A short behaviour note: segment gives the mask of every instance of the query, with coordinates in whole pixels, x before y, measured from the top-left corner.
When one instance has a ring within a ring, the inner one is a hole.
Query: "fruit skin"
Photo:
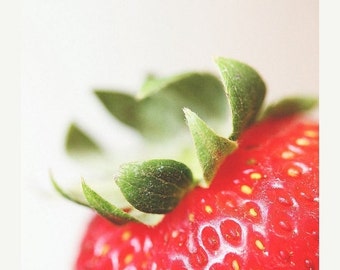
[[[319,152],[318,121],[295,116],[278,119],[271,119],[257,123],[243,133],[238,141],[239,145],[238,149],[224,160],[209,188],[197,187],[184,197],[180,204],[157,225],[153,227],[131,222],[121,226],[115,225],[99,216],[93,218],[84,236],[76,263],[76,270],[95,269],[107,270],[112,269],[228,269],[236,270],[243,269],[251,270],[260,269],[319,269]]]

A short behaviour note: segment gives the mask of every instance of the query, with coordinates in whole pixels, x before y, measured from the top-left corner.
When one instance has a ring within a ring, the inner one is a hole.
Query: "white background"
[[[83,0],[26,0],[22,6],[21,126],[21,222],[22,270],[52,270],[71,269],[80,239],[90,213],[87,209],[72,204],[56,195],[49,182],[48,170],[52,169],[58,179],[78,179],[85,171],[67,157],[62,146],[68,124],[74,120],[81,124],[93,135],[111,146],[114,151],[134,137],[125,129],[117,133],[116,128],[120,127],[103,109],[91,91],[98,87],[118,89],[136,93],[145,75],[150,72],[165,76],[188,70],[206,70],[217,72],[213,59],[217,56],[232,57],[246,62],[258,70],[266,82],[268,90],[268,101],[289,94],[303,93],[317,95],[319,90],[319,39],[318,0],[269,0],[255,1],[251,0],[235,1],[218,0],[204,1],[176,1],[139,0],[133,1],[103,0],[99,1]]]

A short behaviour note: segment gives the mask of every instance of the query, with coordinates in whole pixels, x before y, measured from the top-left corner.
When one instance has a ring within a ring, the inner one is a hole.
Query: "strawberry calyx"
[[[116,224],[124,224],[128,222],[140,222],[150,226],[156,225],[161,221],[165,214],[173,210],[187,194],[196,186],[208,188],[221,164],[225,158],[237,149],[239,135],[255,122],[272,117],[282,117],[308,110],[317,105],[317,99],[312,97],[291,97],[263,108],[263,104],[266,92],[266,85],[257,71],[248,65],[233,59],[219,57],[216,61],[222,79],[222,83],[231,113],[231,134],[227,136],[219,135],[192,109],[203,100],[192,103],[179,102],[183,109],[185,119],[194,143],[196,155],[200,166],[200,172],[192,171],[189,164],[172,159],[151,159],[146,161],[125,163],[121,166],[118,174],[114,176],[114,183],[113,192],[118,192],[126,201],[127,207],[123,208],[115,205],[95,191],[82,179],[82,198],[77,197],[62,189],[51,175],[51,179],[54,187],[64,197],[79,204],[92,208],[99,214]],[[97,95],[111,114],[121,121],[133,127],[146,137],[156,134],[151,127],[156,126],[159,120],[156,115],[156,125],[146,116],[155,115],[155,111],[150,111],[148,106],[155,105],[174,96],[179,97],[189,85],[200,88],[207,103],[209,102],[208,97],[214,95],[213,100],[221,101],[221,96],[212,94],[205,88],[219,89],[220,85],[211,74],[202,74],[186,73],[186,74],[165,79],[159,79],[149,76],[137,98],[121,93],[110,93],[102,91],[95,91]],[[75,133],[69,132],[68,137],[74,141],[76,145],[68,144],[69,149],[77,151],[88,144],[90,148],[98,151],[96,144],[78,128],[73,125],[82,143],[72,137]],[[206,109],[200,112],[210,111],[207,108],[214,108],[213,104],[206,105]],[[202,86],[202,76],[207,81],[206,88]],[[185,100],[193,98],[193,91],[186,91],[190,94]],[[223,111],[218,104],[218,114]],[[162,135],[166,134],[167,130],[161,130]],[[165,110],[158,105],[158,111]],[[141,112],[147,113],[141,118]],[[125,108],[122,104],[129,104]],[[144,129],[145,125],[151,128]],[[198,86],[196,82],[201,82]]]

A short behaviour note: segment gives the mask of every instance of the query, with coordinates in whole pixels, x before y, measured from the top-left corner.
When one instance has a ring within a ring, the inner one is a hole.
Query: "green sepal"
[[[68,192],[61,188],[55,180],[51,173],[50,178],[53,185],[57,192],[65,198],[73,202],[86,207],[93,209],[99,213],[102,216],[106,218],[117,225],[121,225],[131,221],[139,222],[137,220],[119,208],[113,205],[107,201],[90,188],[83,180],[82,185],[83,193],[84,197],[79,196],[79,194],[75,194]]]
[[[86,184],[84,180],[82,180],[82,184],[83,192],[89,204],[89,206],[95,210],[102,216],[114,223],[117,224],[121,225],[131,221],[135,222],[139,222],[138,220],[127,213],[125,212],[121,209],[113,205],[106,200],[97,193]]]
[[[221,81],[215,76],[209,73],[199,73],[190,72],[165,78],[157,78],[153,76],[148,77],[135,97],[131,95],[117,91],[101,90],[95,90],[96,95],[108,111],[117,119],[128,126],[132,127],[146,138],[153,142],[157,142],[171,138],[185,128],[182,112],[182,108],[187,107],[198,112],[208,120],[210,120],[212,125],[218,127],[225,121],[227,112],[226,99]]]
[[[122,165],[120,169],[120,172],[115,178],[117,184],[120,188],[127,201],[135,208],[145,213],[164,214],[169,212],[174,209],[187,192],[193,188],[194,184],[192,174],[189,168],[184,164],[178,161],[161,159],[155,159],[142,162],[133,162]]]
[[[78,193],[74,193],[70,191],[68,192],[65,191],[56,181],[51,172],[49,173],[50,179],[54,188],[60,195],[69,200],[75,203],[83,206],[90,207],[86,200],[84,196],[82,196]]]
[[[100,154],[103,152],[100,146],[84,131],[75,123],[71,123],[69,126],[66,136],[65,143],[65,149],[68,154],[73,157],[77,158],[79,157]]]
[[[203,176],[205,181],[203,186],[209,186],[219,167],[223,161],[225,157],[232,153],[238,146],[237,142],[217,135],[206,123],[193,112],[186,108],[184,110],[186,120],[190,130],[194,143],[196,150],[197,156],[201,166],[203,172]]]
[[[255,122],[257,116],[261,109],[266,93],[266,85],[257,71],[248,65],[239,61],[220,57],[215,60],[218,66],[229,102],[232,115],[232,132],[229,138],[232,140],[237,140],[240,134],[248,127]]]
[[[261,119],[268,118],[274,118],[283,117],[303,112],[310,110],[318,106],[318,98],[310,96],[291,96],[293,97],[288,97],[273,103],[267,106],[263,113],[261,117]]]
[[[61,187],[54,178],[50,171],[50,179],[55,190],[62,196],[68,200],[80,205],[95,210],[99,214],[117,225],[121,225],[131,221],[142,223],[148,226],[156,226],[164,217],[164,215],[146,214],[134,208],[127,202],[117,186],[113,187],[108,185],[100,186],[101,193],[107,193],[106,196],[109,197],[115,196],[109,200],[115,202],[113,204],[109,202],[91,188],[83,181],[81,190],[66,190]],[[127,213],[121,209],[128,209],[130,213]],[[92,204],[89,203],[90,200]],[[87,197],[84,195],[87,194]]]

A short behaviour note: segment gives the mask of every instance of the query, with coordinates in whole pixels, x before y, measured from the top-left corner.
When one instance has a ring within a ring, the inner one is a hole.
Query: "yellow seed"
[[[192,213],[191,212],[188,216],[189,221],[192,222],[194,221],[194,214]]]
[[[254,208],[250,208],[249,210],[249,214],[254,217],[256,217],[258,214]]]
[[[240,270],[240,268],[237,260],[233,260],[232,262],[232,266],[233,270]]]
[[[105,256],[108,252],[110,249],[110,245],[109,244],[105,244],[101,247],[100,256]]]
[[[125,256],[124,261],[124,262],[126,265],[130,263],[131,261],[132,263],[133,258],[133,254],[129,254]]]
[[[313,130],[306,130],[304,133],[304,135],[308,137],[315,138],[318,136],[318,132]]]
[[[284,159],[289,159],[293,158],[295,154],[293,152],[289,151],[285,151],[281,153],[281,157]]]
[[[260,240],[256,240],[255,243],[255,244],[257,247],[258,248],[261,250],[264,250],[265,248],[263,244]]]
[[[305,138],[299,138],[296,140],[296,144],[300,146],[308,146],[310,143],[309,139]]]
[[[246,193],[244,194],[250,195],[252,193],[252,189],[247,185],[242,185],[241,188],[241,192]]]
[[[122,240],[125,241],[129,240],[131,237],[131,232],[129,231],[125,231],[122,235]]]
[[[260,173],[254,172],[250,174],[250,178],[254,180],[259,180],[263,177],[262,176]]]
[[[256,159],[250,158],[252,159],[247,160],[246,164],[247,163],[249,165],[255,165],[257,163]]]
[[[212,206],[206,205],[205,207],[205,211],[209,214],[211,214],[213,211],[214,210],[210,207]]]
[[[290,168],[287,170],[287,174],[292,177],[296,177],[300,175],[300,171],[295,168]]]

